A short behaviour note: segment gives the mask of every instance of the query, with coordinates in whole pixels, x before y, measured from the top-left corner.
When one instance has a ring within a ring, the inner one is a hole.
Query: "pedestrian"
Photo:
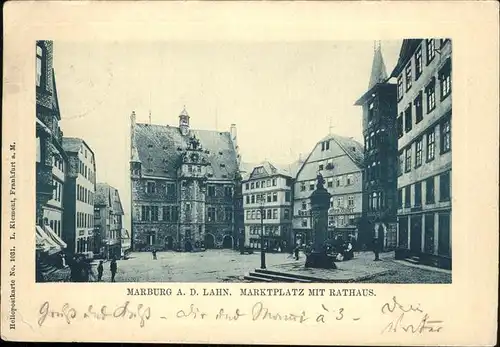
[[[379,247],[380,247],[378,238],[374,238],[373,241],[373,250],[375,254],[375,258],[374,261],[380,261],[379,256]]]
[[[103,262],[102,259],[99,263],[98,268],[97,266],[98,276],[98,282],[102,281],[103,271]]]
[[[73,282],[82,282],[82,271],[81,266],[80,259],[78,255],[75,255],[70,262],[69,267],[70,265],[70,281]]]
[[[299,260],[299,246],[297,245],[294,250],[295,258],[297,260]]]
[[[156,249],[153,249],[152,253],[153,255],[153,260],[157,260],[157,253]]]
[[[115,258],[113,256],[113,260],[112,258],[110,266],[111,276],[111,282],[115,282],[115,277],[117,270],[117,263]]]

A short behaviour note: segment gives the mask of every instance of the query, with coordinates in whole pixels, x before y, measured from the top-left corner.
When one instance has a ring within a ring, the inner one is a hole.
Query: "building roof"
[[[60,120],[61,120],[59,105],[58,100],[58,95],[57,90],[55,76],[55,72],[53,68],[51,72],[52,76],[53,91],[52,96],[52,107],[53,111],[55,111],[57,119]]]
[[[245,176],[244,180],[255,178],[259,178],[280,175],[288,177],[293,177],[291,173],[288,168],[272,163],[268,161],[265,161],[259,164],[258,164],[251,170],[249,174]],[[260,168],[258,167],[263,167],[264,171],[263,173],[259,173],[255,172],[255,169]]]
[[[124,214],[118,190],[106,183],[96,183],[96,190],[94,204],[98,206],[105,206],[110,207],[114,214]]]
[[[362,167],[364,160],[364,150],[363,146],[357,141],[354,138],[341,136],[333,134],[330,134],[323,138],[319,143],[324,141],[331,140],[335,141],[341,148],[350,158],[358,167]]]
[[[233,180],[238,169],[237,155],[229,132],[224,132],[205,130],[190,130],[190,136],[182,136],[178,127],[165,126],[161,125],[137,123],[134,128],[134,132],[135,147],[137,150],[138,159],[142,164],[142,170],[144,175],[154,176],[173,179],[177,178],[177,169],[181,163],[181,156],[188,146],[191,136],[194,135],[199,141],[201,146],[205,152],[208,161],[210,165],[208,170],[212,175],[207,178],[210,180]]]
[[[63,137],[62,141],[62,145],[65,152],[74,153],[75,153],[79,152],[82,144],[83,144],[83,140],[79,138]]]
[[[420,44],[423,39],[404,39],[402,43],[397,64],[396,65],[391,74],[391,77],[397,77],[405,67],[408,61],[411,57]]]

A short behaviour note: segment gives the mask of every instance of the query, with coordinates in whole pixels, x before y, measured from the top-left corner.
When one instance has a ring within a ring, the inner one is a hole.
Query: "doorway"
[[[410,250],[415,253],[421,253],[422,239],[422,218],[419,214],[419,216],[412,216],[411,219],[411,223],[410,244]]]
[[[206,233],[204,240],[205,244],[205,248],[207,249],[211,249],[215,248],[215,239],[213,235],[209,233],[207,235]]]
[[[233,240],[232,236],[228,235],[225,235],[223,239],[223,248],[230,249],[233,247]]]
[[[168,250],[172,250],[173,248],[173,240],[172,236],[167,236],[165,240],[165,249]]]

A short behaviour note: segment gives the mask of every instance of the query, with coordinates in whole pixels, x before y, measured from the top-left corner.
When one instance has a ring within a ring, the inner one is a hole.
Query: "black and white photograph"
[[[32,43],[36,54],[36,110],[36,253],[36,282],[109,282],[342,283],[452,283],[452,38],[426,37],[394,40],[361,40],[272,42],[148,41],[93,41],[41,40]]]

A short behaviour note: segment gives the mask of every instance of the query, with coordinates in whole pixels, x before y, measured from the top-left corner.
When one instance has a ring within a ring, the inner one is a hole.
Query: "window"
[[[270,193],[266,195],[267,199],[267,202],[271,202],[272,196],[271,198],[271,193]]]
[[[441,153],[445,153],[451,150],[451,121],[452,120],[448,119],[442,123],[440,127],[441,129]]]
[[[432,81],[427,85],[426,89],[427,109],[427,113],[431,112],[435,107],[436,106],[435,101],[435,81],[433,78]]]
[[[450,191],[450,173],[449,171],[440,175],[440,201],[449,201],[451,196]]]
[[[36,47],[36,83],[37,87],[41,87],[43,84],[43,76],[45,68],[45,60],[44,51],[42,47],[38,45]]]
[[[273,209],[272,212],[272,217],[273,219],[277,219],[278,218],[277,214],[278,210],[277,209]]]
[[[321,151],[324,151],[325,149],[325,142],[322,142],[321,145]]]
[[[325,148],[325,150],[329,150],[329,149],[330,145],[329,147],[330,141],[326,141]]]
[[[433,177],[426,179],[426,204],[431,204],[435,203],[434,181],[434,177]]]
[[[308,226],[308,222],[306,218],[305,218],[303,219],[302,220],[302,224],[301,222],[302,227],[306,227]]]
[[[174,183],[167,183],[166,188],[167,197],[174,198],[176,196],[175,185]]]
[[[278,197],[277,192],[273,192],[272,198],[273,202],[277,202],[278,201]]]
[[[338,197],[337,200],[337,207],[344,207],[344,201],[343,197]]]
[[[313,180],[309,182],[309,190],[314,190],[314,180]]]
[[[368,120],[370,123],[373,119],[374,113],[374,104],[372,100],[369,104],[368,111]]]
[[[225,221],[232,221],[232,208],[230,207],[225,207],[224,209],[224,213]]]
[[[441,70],[439,74],[440,84],[440,90],[441,100],[445,99],[451,92],[451,63],[449,58],[447,62]]]
[[[422,137],[421,137],[417,139],[415,143],[416,143],[416,149],[415,166],[416,168],[422,165],[422,150],[423,142]]]
[[[354,207],[354,196],[349,196],[348,199],[348,207]]]
[[[435,43],[434,39],[426,39],[426,45],[427,61],[427,65],[434,59],[435,55]]]
[[[272,180],[272,186],[276,186],[277,184],[277,180],[278,179],[274,178]]]
[[[227,186],[223,189],[225,189],[225,196],[228,197],[232,197],[233,193],[232,195],[232,188],[231,186]]]
[[[256,187],[257,189],[260,188],[260,182],[256,182]]]
[[[405,160],[404,153],[405,152],[401,151],[399,153],[399,162],[398,171],[398,175],[402,175],[402,174],[404,171],[404,166]]]
[[[155,182],[147,182],[146,192],[149,193],[155,193],[156,191],[156,186]]]
[[[246,219],[249,220],[250,220],[250,215],[251,217],[250,211],[246,211]],[[208,215],[209,221],[210,219],[210,209],[209,207]]]
[[[249,190],[249,183],[246,183],[245,185],[245,189],[248,190]]]
[[[256,201],[255,200],[255,195],[252,195],[251,198],[251,202],[253,205]]]
[[[415,80],[417,80],[420,76],[421,75],[423,70],[422,53],[421,47],[420,45],[415,54]]]
[[[407,91],[411,88],[412,84],[412,69],[411,62],[406,66],[405,71],[406,92]]]
[[[150,219],[150,207],[148,206],[142,206],[141,209],[141,220],[144,221],[149,221]]]
[[[405,110],[405,132],[407,132],[411,131],[412,127],[412,107],[411,102]]]
[[[414,206],[416,207],[420,207],[422,204],[422,184],[421,182],[417,182],[414,187],[415,191],[414,198]]]
[[[405,172],[407,172],[411,171],[411,157],[412,155],[411,150],[411,146],[407,148],[405,154],[406,152],[405,159]]]
[[[435,131],[433,127],[430,132],[427,133],[427,161],[431,161],[434,159],[435,155]]]
[[[251,189],[255,189],[254,188],[255,185],[253,181],[251,184]]]
[[[419,92],[418,95],[414,101],[416,118],[416,124],[418,124],[421,120],[422,122],[423,116],[422,97],[422,92]]]
[[[215,197],[216,194],[215,187],[216,186],[210,185],[207,187],[208,191],[208,196],[211,197]]]
[[[397,128],[398,138],[401,138],[403,135],[404,134],[403,129],[403,113],[401,112],[399,117],[397,119]]]
[[[333,215],[329,215],[328,218],[328,226],[332,227],[335,226],[334,216]]]
[[[215,207],[208,207],[207,212],[208,210],[207,215],[208,221],[211,222],[215,221]],[[250,219],[250,211],[247,211],[247,219]]]
[[[245,198],[246,202],[246,204],[249,204],[250,202],[250,196],[247,195]]]
[[[260,220],[261,219],[261,215],[260,210],[256,210],[256,214],[255,215],[256,219]]]
[[[402,189],[398,189],[398,208],[402,208],[403,206],[403,191]]]
[[[307,210],[307,205],[305,201],[303,201],[302,204],[302,210]]]
[[[332,208],[334,204],[334,198],[332,197],[331,196],[330,201],[329,207]]]
[[[346,180],[346,185],[350,185],[353,184],[353,176],[352,174],[349,174],[345,177],[347,177]]]
[[[341,184],[341,179],[342,177],[340,176],[338,177],[336,177],[336,187],[339,187]]]
[[[286,208],[284,210],[284,219],[286,220],[290,219],[290,210]]]
[[[171,213],[171,207],[169,206],[164,206],[163,209],[163,220],[166,221],[171,221],[172,218]]]
[[[273,210],[269,209],[267,211],[267,219],[272,219],[272,211]]]
[[[267,181],[267,187],[271,187],[271,181],[269,178]]]
[[[318,168],[318,170],[323,170],[324,168],[324,162],[320,162]]]
[[[332,177],[328,177],[327,180],[327,187],[329,188],[333,187],[333,179]]]
[[[401,100],[404,94],[403,89],[403,78],[401,74],[398,78],[397,83],[397,87],[398,101]]]
[[[158,221],[158,206],[152,206],[151,209],[151,220],[154,221]]]
[[[306,189],[306,187],[305,182],[301,182],[300,185],[300,191],[305,191]]]
[[[291,193],[287,191],[286,193],[285,191],[285,202],[290,202],[291,200]]]
[[[404,188],[405,190],[405,207],[407,208],[411,207],[411,185],[410,187],[409,185]]]

